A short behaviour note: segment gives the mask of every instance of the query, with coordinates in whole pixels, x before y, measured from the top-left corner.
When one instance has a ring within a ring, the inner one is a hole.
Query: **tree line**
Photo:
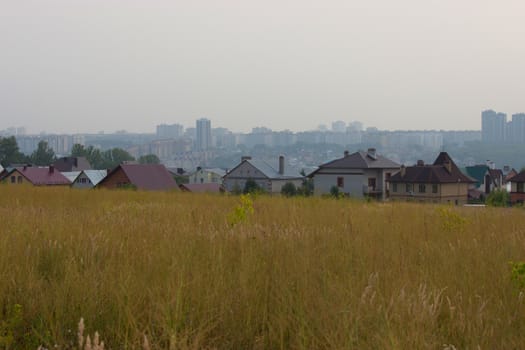
[[[92,168],[97,169],[111,169],[124,162],[129,161],[136,161],[141,164],[159,164],[160,160],[157,156],[152,154],[139,157],[138,161],[125,150],[121,148],[114,148],[106,150],[101,150],[92,146],[86,147],[76,143],[72,148],[71,153],[71,157],[85,157],[89,162]],[[9,137],[0,137],[0,164],[5,167],[11,166],[17,164],[31,164],[37,166],[48,166],[54,162],[57,158],[54,151],[44,139],[38,143],[37,149],[29,155],[20,152],[15,136]]]

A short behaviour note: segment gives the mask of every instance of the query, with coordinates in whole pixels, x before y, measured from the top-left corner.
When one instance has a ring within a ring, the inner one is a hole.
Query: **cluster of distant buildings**
[[[79,157],[68,157],[60,158],[47,167],[34,167],[27,165],[14,165],[0,170],[0,183],[8,185],[67,186],[74,188],[136,189],[143,190],[182,190],[192,192],[239,192],[246,188],[248,182],[255,183],[258,188],[270,194],[280,194],[286,184],[293,184],[297,189],[309,182],[313,183],[313,194],[318,195],[336,194],[353,198],[368,198],[378,200],[444,203],[459,205],[474,201],[480,202],[493,191],[507,190],[510,194],[512,204],[523,203],[525,199],[525,171],[519,173],[513,169],[497,169],[493,162],[460,169],[447,152],[440,152],[434,162],[428,165],[421,160],[412,166],[401,165],[377,153],[375,147],[352,153],[345,151],[341,157],[320,165],[308,174],[301,173],[287,165],[284,155],[279,157],[276,165],[247,156],[243,157],[236,166],[228,170],[198,168],[189,174],[182,169],[169,169],[160,164],[122,164],[111,170],[93,170],[85,158]],[[179,185],[175,181],[175,177],[188,179]]]
[[[482,141],[486,143],[499,144],[505,143],[514,144],[525,144],[525,113],[521,113],[513,114],[511,120],[507,120],[507,114],[490,110],[482,111]]]

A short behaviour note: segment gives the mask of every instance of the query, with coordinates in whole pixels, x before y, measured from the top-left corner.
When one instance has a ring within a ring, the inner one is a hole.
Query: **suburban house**
[[[241,162],[226,174],[223,178],[223,184],[226,190],[230,192],[238,190],[242,191],[247,180],[252,180],[256,182],[259,187],[269,193],[280,193],[284,184],[288,183],[292,183],[297,187],[301,186],[304,178],[299,172],[287,169],[285,166],[285,157],[280,155],[278,169],[276,169],[266,162],[262,160],[254,160],[250,157],[242,157]]]
[[[52,164],[55,168],[55,169],[61,172],[72,172],[86,170],[91,169],[91,165],[85,157],[63,157],[58,159]]]
[[[376,149],[371,148],[366,151],[359,151],[351,154],[347,151],[344,152],[344,156],[319,166],[319,168],[307,176],[312,177],[314,184],[314,194],[318,195],[331,193],[333,187],[336,187],[340,193],[356,198],[373,197],[379,199],[386,199],[389,195],[388,180],[392,174],[398,172],[400,168],[399,164],[387,158],[376,153]]]
[[[465,169],[465,174],[475,180],[475,181],[471,186],[469,193],[474,193],[470,196],[473,197],[485,196],[495,190],[499,190],[503,188],[504,184],[504,178],[502,170],[496,169],[493,165],[494,163],[490,162],[489,165],[479,164],[481,165],[467,166]]]
[[[447,152],[441,152],[433,164],[427,165],[422,161],[418,161],[417,165],[408,167],[402,166],[400,171],[390,178],[391,192],[390,198],[393,200],[416,201],[420,202],[443,203],[465,204],[468,200],[468,191],[470,186],[476,182],[476,180],[462,173],[450,157]]]
[[[510,187],[510,200],[512,204],[523,204],[525,201],[525,171],[523,171],[509,179]]]
[[[196,183],[190,184],[192,183],[188,184],[182,184],[178,187],[183,191],[185,192],[200,193],[221,193],[226,192],[224,188],[221,184],[217,183]]]
[[[81,189],[89,189],[93,188],[107,176],[107,170],[82,170],[73,180],[71,186],[72,188]]]
[[[130,188],[142,190],[153,190],[164,191],[178,189],[178,187],[173,177],[167,170],[164,165],[158,164],[121,164],[108,173],[108,175],[98,183],[97,188],[105,188],[110,189],[123,188]]]
[[[10,185],[20,185],[27,184],[35,186],[70,186],[70,181],[52,166],[48,167],[36,167],[24,166],[22,167],[18,167],[12,168],[3,174],[0,180],[2,183]]]
[[[222,184],[222,178],[226,175],[226,171],[222,169],[218,168],[206,169],[198,167],[196,171],[189,176],[189,184],[202,184],[213,183]]]

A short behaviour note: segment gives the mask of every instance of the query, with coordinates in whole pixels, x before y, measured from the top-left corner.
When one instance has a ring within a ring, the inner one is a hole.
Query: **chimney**
[[[23,171],[26,171],[27,169],[27,165],[24,165],[23,167]]]
[[[495,162],[491,161],[492,160],[488,160],[487,159],[486,164],[489,168],[489,169],[493,169],[491,170],[495,169]]]
[[[417,162],[417,166],[424,166],[424,161],[422,160],[418,160]]]
[[[400,172],[400,174],[402,178],[405,177],[406,173],[406,169],[405,165],[401,165]]]
[[[54,167],[55,166],[51,165],[49,167],[49,173],[54,173]]]
[[[241,158],[241,162],[246,160],[250,160],[253,158],[250,156],[242,156]]]
[[[377,159],[376,150],[375,148],[368,148],[368,152],[367,152],[369,157],[373,159]]]
[[[344,157],[348,157],[350,153],[348,152],[350,151],[346,150],[344,152]]]
[[[279,173],[280,175],[284,175],[285,165],[285,158],[282,154],[280,157],[279,155]]]

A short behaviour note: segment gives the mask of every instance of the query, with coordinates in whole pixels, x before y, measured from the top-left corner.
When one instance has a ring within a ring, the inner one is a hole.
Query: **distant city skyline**
[[[490,108],[517,113],[525,112],[522,83],[525,79],[525,25],[523,18],[525,3],[521,0],[457,0],[423,1],[419,0],[327,1],[289,0],[245,1],[232,0],[170,1],[117,1],[26,0],[3,2],[0,16],[0,130],[15,125],[26,126],[30,134],[45,130],[51,133],[94,133],[101,131],[155,132],[155,125],[178,123],[188,127],[201,118],[208,118],[214,124],[241,133],[259,125],[276,130],[313,130],[321,123],[330,127],[332,121],[361,121],[364,125],[386,130],[411,130],[438,129],[453,130],[480,129],[479,112]]]

